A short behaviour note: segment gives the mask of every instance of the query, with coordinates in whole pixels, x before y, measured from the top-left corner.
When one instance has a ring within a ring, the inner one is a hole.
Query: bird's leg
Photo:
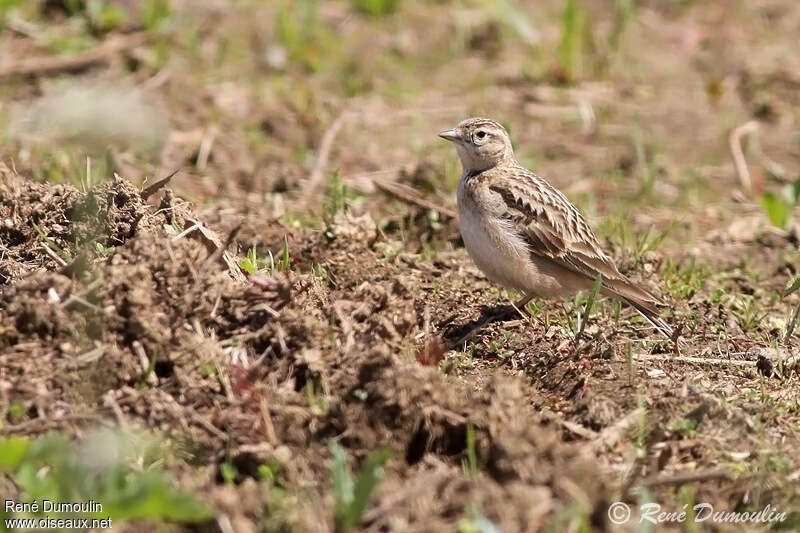
[[[535,296],[532,291],[526,294],[520,299],[514,305],[517,309],[526,315],[529,315],[525,308],[526,308],[527,304],[533,300]]]
[[[562,300],[555,300],[552,305],[558,310],[558,314],[564,315],[565,319],[568,321],[572,318],[569,311]]]

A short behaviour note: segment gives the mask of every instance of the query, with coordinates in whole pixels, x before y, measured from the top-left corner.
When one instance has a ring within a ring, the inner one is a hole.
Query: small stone
[[[56,304],[60,302],[62,300],[61,299],[54,287],[50,287],[48,290],[47,295],[47,299],[48,303],[52,304]]]
[[[275,70],[282,70],[286,67],[288,60],[288,53],[285,47],[278,45],[275,45],[268,47],[264,55],[264,60],[267,66]]]

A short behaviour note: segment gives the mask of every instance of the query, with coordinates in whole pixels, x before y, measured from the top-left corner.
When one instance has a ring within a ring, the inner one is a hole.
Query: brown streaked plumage
[[[458,203],[461,231],[468,252],[480,269],[491,279],[526,294],[518,305],[525,305],[535,297],[549,298],[570,296],[581,290],[591,289],[597,278],[601,276],[603,294],[621,299],[631,305],[650,323],[664,335],[674,340],[673,330],[659,315],[659,307],[666,305],[659,297],[642,288],[618,271],[612,259],[606,254],[583,216],[565,196],[546,181],[520,165],[516,161],[508,132],[498,123],[490,119],[472,118],[463,121],[454,129],[443,132],[439,135],[455,144],[464,169],[458,188]]]

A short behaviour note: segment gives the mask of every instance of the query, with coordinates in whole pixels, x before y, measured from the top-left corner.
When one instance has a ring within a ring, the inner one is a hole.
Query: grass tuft
[[[396,11],[396,10],[400,4],[400,0],[351,0],[351,5],[359,12],[372,16],[385,16]]]
[[[788,229],[792,221],[794,211],[800,200],[800,177],[792,183],[788,184],[782,189],[781,194],[776,194],[769,192],[762,194],[759,200],[771,223],[775,226],[782,229]]]
[[[784,338],[784,342],[786,343],[792,335],[796,326],[800,312],[800,301],[799,299],[794,308],[791,319],[788,324]],[[796,276],[787,282],[784,292],[784,296],[788,296],[797,291],[800,290],[800,276]]]
[[[471,423],[466,426],[466,457],[464,460],[463,467],[465,471],[470,474],[476,474],[479,468],[476,449],[475,428]]]
[[[334,519],[336,533],[343,533],[351,531],[359,525],[375,491],[383,477],[383,466],[391,456],[391,451],[387,448],[382,448],[370,454],[364,462],[355,481],[348,463],[347,454],[343,448],[336,443],[331,443],[331,452],[333,457],[331,468],[334,495],[336,500]]]
[[[339,172],[334,172],[329,182],[326,192],[326,197],[324,213],[326,219],[331,220],[339,213],[344,211],[347,205],[347,197],[348,193],[345,185]]]
[[[240,260],[239,264],[240,268],[249,274],[254,274],[263,268],[268,264],[265,257],[259,257],[256,246],[253,246],[248,249],[246,256]]]
[[[559,56],[560,66],[568,82],[573,82],[579,77],[582,71],[582,66],[584,39],[584,34],[586,26],[586,14],[579,4],[578,0],[566,0],[561,19],[561,39],[559,47]]]

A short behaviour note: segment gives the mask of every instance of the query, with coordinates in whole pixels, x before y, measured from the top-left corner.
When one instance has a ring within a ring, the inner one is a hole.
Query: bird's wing
[[[602,275],[603,288],[619,296],[645,306],[656,306],[664,304],[658,297],[639,287],[618,271],[612,259],[604,253],[597,239],[585,219],[563,194],[550,185],[546,181],[525,169],[517,166],[496,177],[489,186],[490,190],[501,196],[507,209],[503,216],[511,221],[526,240],[531,254],[545,258],[566,269],[594,281]]]

